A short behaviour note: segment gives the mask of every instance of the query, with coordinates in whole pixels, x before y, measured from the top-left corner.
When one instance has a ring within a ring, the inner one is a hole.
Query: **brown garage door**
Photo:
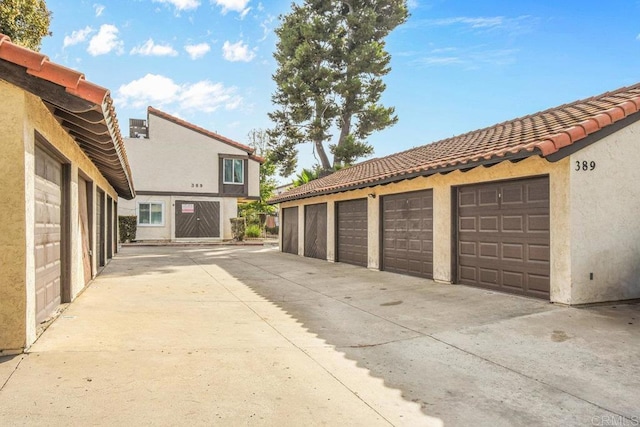
[[[298,254],[298,207],[282,208],[282,252]]]
[[[61,301],[61,237],[62,193],[61,189],[62,175],[62,164],[37,146],[35,152],[35,274],[36,302],[36,322],[39,323],[46,319],[59,305]]]
[[[367,267],[368,253],[368,244],[367,203],[367,199],[358,199],[336,203],[336,213],[337,233],[336,237],[337,249],[337,261]]]
[[[219,202],[198,201],[183,201],[177,200],[175,203],[175,234],[176,238],[215,238],[220,237],[220,206]]]
[[[532,179],[491,183],[462,187],[458,189],[458,272],[458,283],[548,299],[549,295],[549,235],[549,182],[547,177]]]
[[[383,246],[382,251],[382,268],[387,271],[429,278],[433,277],[433,197],[432,190],[421,191],[385,196],[382,199]]]
[[[305,206],[305,251],[304,256],[321,259],[327,260],[327,207],[326,203],[310,205]]]

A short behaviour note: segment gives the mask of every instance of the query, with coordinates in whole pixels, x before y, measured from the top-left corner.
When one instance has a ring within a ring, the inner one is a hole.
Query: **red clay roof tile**
[[[388,156],[365,161],[281,194],[271,199],[269,203],[277,203],[374,185],[383,182],[399,181],[418,174],[429,175],[446,170],[467,168],[480,161],[500,161],[511,158],[519,158],[537,155],[546,157],[632,114],[636,114],[640,109],[640,83],[634,85],[516,119]]]

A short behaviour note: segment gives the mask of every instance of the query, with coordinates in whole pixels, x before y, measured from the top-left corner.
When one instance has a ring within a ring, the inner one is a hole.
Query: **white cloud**
[[[177,10],[189,10],[198,8],[200,4],[200,0],[152,0],[153,2],[173,5]]]
[[[179,54],[174,48],[169,45],[159,45],[154,43],[153,39],[149,38],[143,45],[133,48],[130,53],[132,55],[136,54],[144,56],[175,56]]]
[[[262,42],[266,40],[268,36],[272,33],[273,29],[273,25],[272,25],[275,19],[275,17],[271,15],[268,15],[266,19],[261,22],[260,25],[263,31],[263,36],[258,41],[258,42]]]
[[[211,50],[210,46],[206,43],[201,43],[196,45],[186,45],[185,48],[191,59],[195,60],[202,57]]]
[[[92,37],[87,50],[92,56],[96,56],[110,53],[110,52],[114,51],[120,55],[123,51],[123,42],[118,37],[119,30],[113,25],[105,24],[100,27],[98,34]]]
[[[249,49],[248,45],[240,41],[232,44],[228,41],[225,41],[222,48],[224,57],[227,61],[234,62],[249,62],[255,57],[255,53]]]
[[[467,69],[476,69],[488,66],[496,66],[500,67],[509,65],[516,62],[518,51],[517,49],[505,49],[487,50],[482,45],[465,49],[447,48],[433,49],[428,56],[422,57],[413,62],[425,67],[446,66],[462,66]],[[450,55],[442,55],[448,53]]]
[[[495,17],[479,17],[475,18],[467,17],[460,17],[448,18],[433,20],[428,21],[430,24],[436,26],[445,26],[459,24],[464,24],[469,26],[472,28],[485,28],[501,26],[504,21],[504,17],[500,16]]]
[[[95,16],[97,17],[101,16],[105,9],[105,6],[100,4],[95,4],[93,5],[95,12]]]
[[[215,1],[215,4],[222,7],[222,13],[225,14],[229,11],[244,12],[246,7],[250,0],[216,0],[212,0],[212,4]]]
[[[417,0],[408,0],[407,3],[407,7],[410,9],[414,9],[418,7],[419,5]]]
[[[240,18],[241,20],[244,19],[251,9],[251,7],[249,7],[242,10],[242,12],[240,14]]]
[[[436,27],[458,27],[467,28],[477,33],[496,31],[503,31],[513,35],[518,35],[530,32],[538,25],[539,19],[533,16],[525,15],[515,17],[506,17],[502,16],[486,17],[467,17],[463,16],[439,19],[416,20],[409,24],[414,27],[419,26]]]
[[[213,112],[222,107],[228,110],[239,108],[242,104],[242,97],[237,95],[235,87],[226,87],[221,83],[214,83],[207,80],[179,85],[169,78],[161,75],[148,74],[143,77],[121,86],[118,90],[116,102],[123,106],[131,106],[135,108],[143,108],[149,105],[158,106],[169,106],[173,109],[178,108],[183,111],[197,110],[195,111]],[[176,115],[180,115],[179,111]]]
[[[242,99],[235,94],[235,88],[227,88],[221,83],[215,83],[205,80],[184,87],[179,99],[181,109],[203,111],[208,113],[213,112],[222,106],[228,110],[236,109],[241,105]]]
[[[637,35],[636,40],[640,40],[640,34],[638,34],[638,37]]]
[[[63,47],[67,48],[66,47],[78,44],[84,42],[87,38],[94,30],[89,26],[88,26],[83,29],[77,30],[72,32],[70,36],[65,36],[63,42]]]
[[[144,107],[151,104],[162,105],[168,104],[174,102],[180,91],[180,87],[169,78],[161,75],[147,74],[144,77],[121,86],[118,90],[118,96],[124,105],[131,105],[136,108]]]

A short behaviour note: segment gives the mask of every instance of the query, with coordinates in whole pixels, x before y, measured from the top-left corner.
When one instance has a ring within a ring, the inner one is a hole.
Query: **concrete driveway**
[[[125,248],[90,286],[37,341],[28,354],[0,360],[0,425],[102,425],[125,424],[160,425],[490,425],[640,425],[640,304],[576,309],[560,307],[536,300],[494,293],[469,287],[437,284],[431,281],[283,254],[272,248],[253,247]]]

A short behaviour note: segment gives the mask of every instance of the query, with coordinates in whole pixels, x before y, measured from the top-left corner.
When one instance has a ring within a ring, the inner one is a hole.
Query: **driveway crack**
[[[3,391],[6,386],[12,377],[17,371],[20,365],[24,359],[26,357],[23,355],[21,355],[19,360],[14,369],[9,375],[5,381],[0,388],[0,392]]]

